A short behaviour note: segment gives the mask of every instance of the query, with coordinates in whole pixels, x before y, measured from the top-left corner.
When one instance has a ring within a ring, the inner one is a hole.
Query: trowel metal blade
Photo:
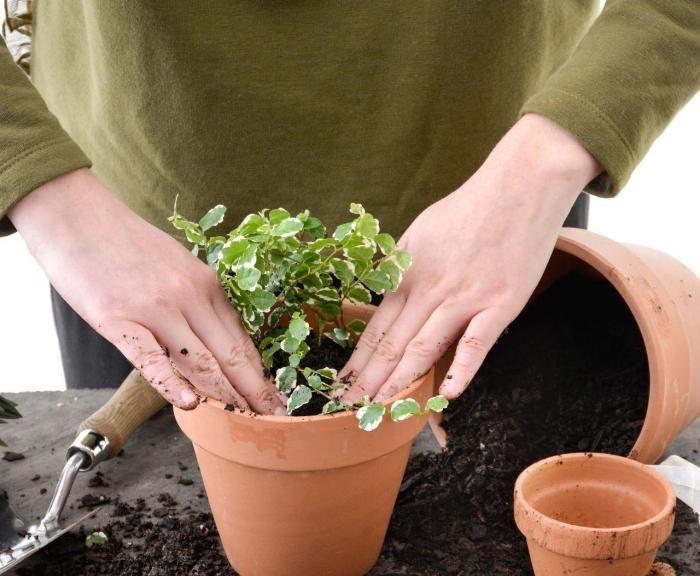
[[[64,534],[68,532],[95,514],[98,509],[94,509],[81,517],[75,521],[47,534],[42,534],[34,531],[32,526],[26,535],[22,536],[15,532],[14,541],[8,546],[0,549],[0,574],[4,574],[11,569]]]

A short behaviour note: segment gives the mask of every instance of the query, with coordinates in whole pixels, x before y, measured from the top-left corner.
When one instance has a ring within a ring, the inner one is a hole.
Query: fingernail
[[[198,404],[199,400],[192,390],[188,389],[181,390],[180,397],[181,405],[186,409],[190,409],[195,407]]]
[[[287,414],[287,412],[285,408],[283,407],[276,407],[274,411],[274,415],[279,416],[286,416]]]

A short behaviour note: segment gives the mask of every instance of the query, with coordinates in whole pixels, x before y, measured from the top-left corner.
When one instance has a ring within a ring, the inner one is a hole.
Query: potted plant
[[[194,245],[194,253],[204,252],[242,321],[258,346],[264,364],[286,401],[288,416],[261,416],[209,399],[191,412],[174,410],[179,425],[193,443],[213,513],[228,559],[240,574],[265,576],[299,574],[357,575],[366,574],[378,557],[413,439],[425,424],[427,411],[442,411],[448,404],[442,396],[431,396],[433,385],[432,371],[389,402],[375,403],[366,398],[352,407],[343,403],[340,396],[345,383],[336,381],[336,375],[372,313],[371,295],[397,289],[411,256],[398,248],[392,236],[380,232],[378,221],[359,204],[350,205],[354,219],[337,227],[330,236],[321,222],[306,211],[293,216],[283,208],[251,214],[226,236],[207,236],[207,231],[222,222],[226,208],[217,205],[195,224],[174,211],[171,221]],[[335,366],[324,363],[330,355]]]

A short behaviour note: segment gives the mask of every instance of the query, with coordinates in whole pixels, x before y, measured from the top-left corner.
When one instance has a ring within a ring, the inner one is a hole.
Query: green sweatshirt
[[[165,229],[177,194],[181,211],[194,219],[215,203],[228,204],[230,225],[247,213],[267,207],[307,208],[332,225],[346,219],[349,201],[362,202],[394,234],[400,233],[421,210],[458,187],[474,172],[498,140],[524,112],[536,112],[553,119],[576,136],[602,163],[607,173],[590,186],[599,195],[616,194],[659,133],[700,86],[700,0],[608,0],[600,17],[597,0],[221,0],[195,1],[36,0],[31,85],[0,44],[0,219],[10,206],[44,182],[89,163],[106,185],[149,221]],[[6,217],[0,228],[12,230]]]

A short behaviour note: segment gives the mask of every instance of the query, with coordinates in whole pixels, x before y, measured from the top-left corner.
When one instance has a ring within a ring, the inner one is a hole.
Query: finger
[[[348,361],[338,374],[338,381],[351,384],[356,380],[357,376],[364,368],[376,350],[379,344],[394,321],[400,314],[405,304],[405,297],[400,293],[395,292],[387,294],[367,324]]]
[[[374,397],[373,401],[383,401],[393,396],[409,386],[414,381],[428,372],[439,359],[468,323],[471,314],[455,312],[454,308],[439,307],[428,319],[414,338],[410,340],[400,361]]]
[[[232,337],[236,337],[243,332],[247,334],[241,322],[239,317],[223,292],[212,299],[212,305],[217,316]],[[255,346],[250,347],[246,347],[246,356],[255,370],[261,373],[265,373],[260,354]]]
[[[111,324],[99,332],[106,338],[111,341],[153,387],[170,403],[182,409],[189,410],[195,408],[199,401],[190,384],[176,373],[166,353],[151,332],[139,324],[127,320]]]
[[[410,297],[401,313],[377,345],[375,351],[343,397],[344,402],[355,403],[366,395],[374,397],[401,359],[407,345],[420,330],[423,325],[431,315],[435,306],[425,298]]]
[[[198,390],[207,396],[245,410],[250,409],[249,404],[242,394],[233,387],[223,372],[214,355],[198,337],[183,316],[178,314],[170,314],[167,327],[154,327],[154,335],[165,347],[165,352],[176,371],[182,375]]]
[[[277,390],[273,382],[264,377],[258,353],[252,340],[238,320],[233,326],[229,322],[226,326],[217,316],[214,308],[207,305],[210,313],[204,314],[198,309],[197,314],[186,315],[189,324],[216,360],[228,380],[245,399],[255,412],[262,414],[286,414],[284,407],[277,395]]]
[[[467,327],[457,346],[454,358],[445,378],[440,387],[440,393],[449,399],[454,399],[463,393],[484,361],[488,352],[493,346],[502,332],[513,319],[500,308],[488,308],[474,316]]]

